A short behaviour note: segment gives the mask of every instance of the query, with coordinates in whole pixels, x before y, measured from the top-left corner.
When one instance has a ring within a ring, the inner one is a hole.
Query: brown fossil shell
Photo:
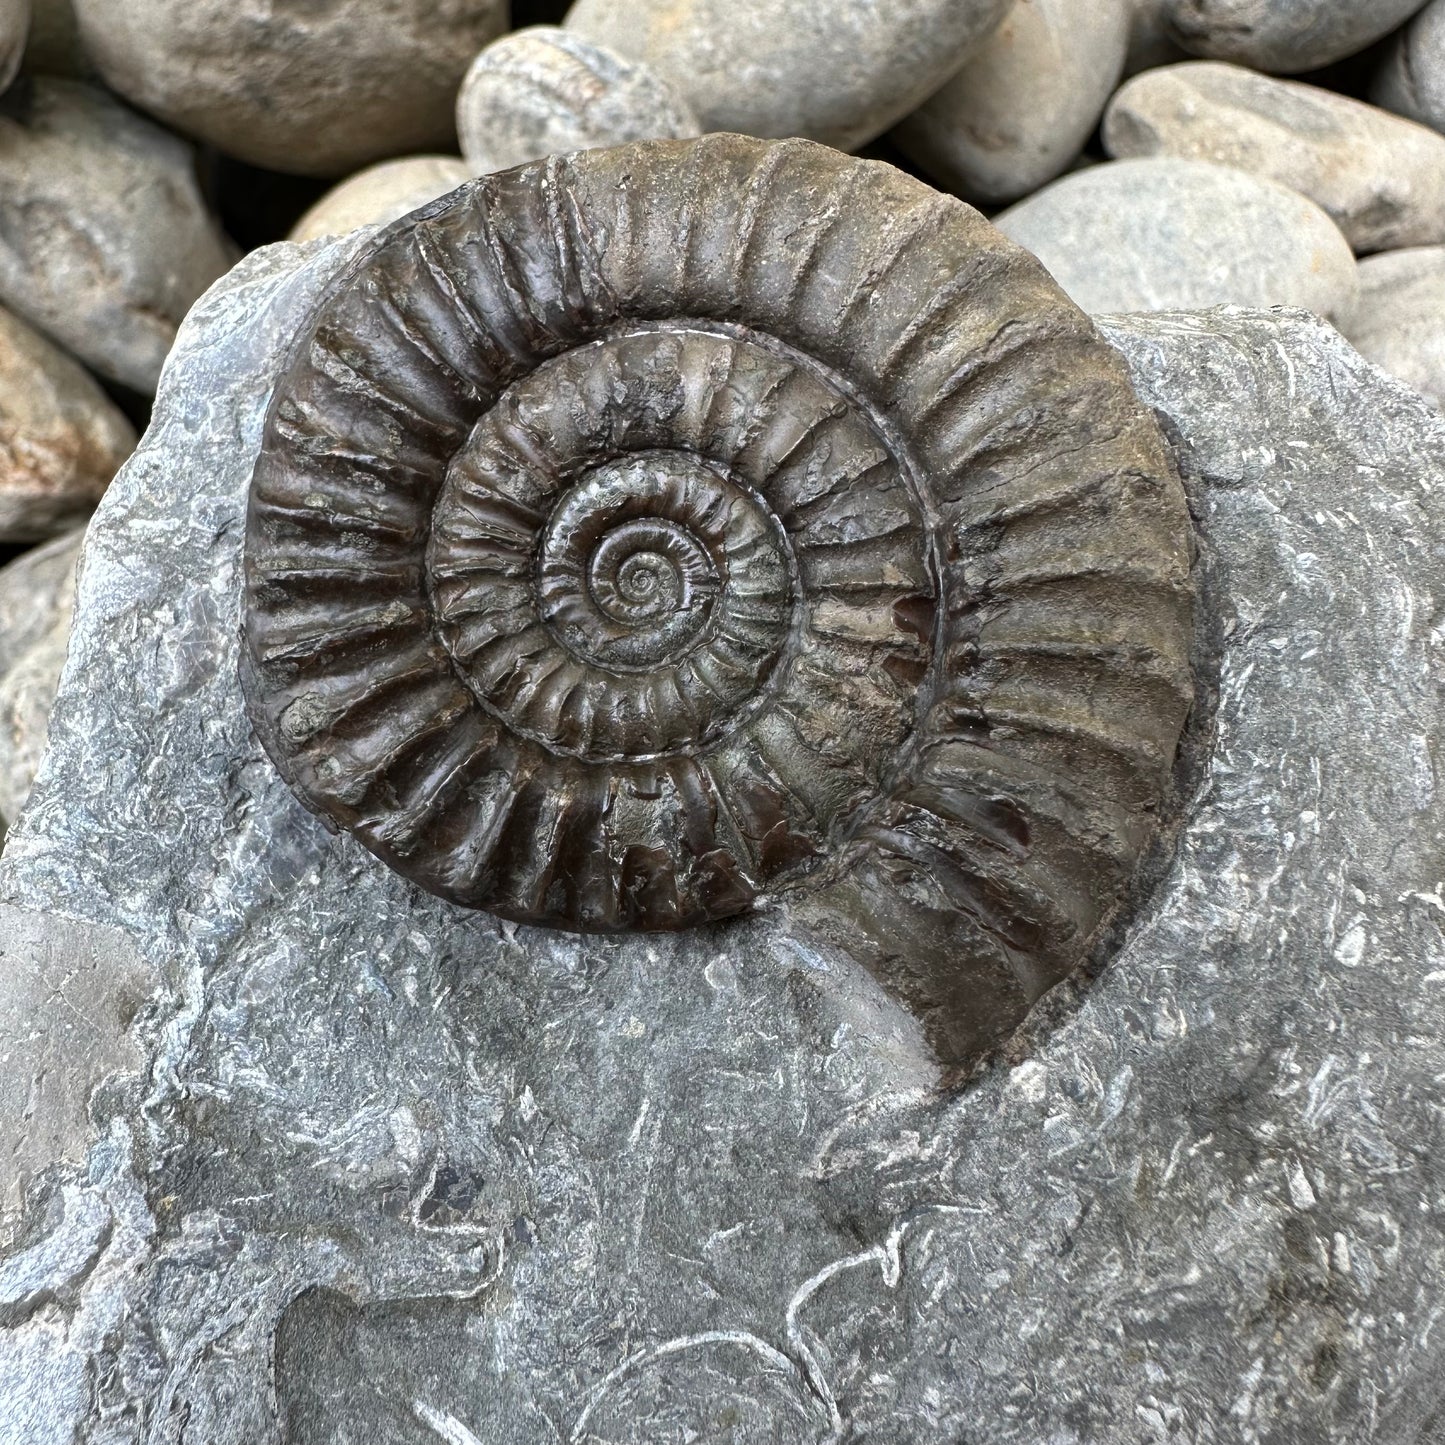
[[[810,144],[713,135],[551,159],[477,181],[378,236],[318,304],[275,391],[247,519],[244,683],[261,742],[301,799],[427,890],[510,918],[584,930],[678,929],[747,910],[766,897],[859,899],[892,891],[921,917],[952,917],[1032,995],[1076,959],[1123,896],[1167,788],[1191,694],[1190,530],[1181,490],[1153,421],[1131,392],[1121,361],[1035,262],[972,211],[892,169]]]

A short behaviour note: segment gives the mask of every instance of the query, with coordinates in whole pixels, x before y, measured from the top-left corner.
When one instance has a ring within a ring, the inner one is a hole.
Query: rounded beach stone
[[[537,26],[504,37],[483,50],[472,64],[459,92],[456,119],[461,148],[474,174],[486,174],[546,156],[648,139],[684,138],[701,133],[698,120],[677,90],[648,66],[561,28]]]
[[[1368,360],[1420,391],[1434,406],[1445,409],[1445,245],[1400,250],[1367,258],[1359,264],[1360,300],[1339,327],[1353,344]]]
[[[0,837],[6,823],[13,823],[27,798],[46,743],[49,717],[64,665],[75,600],[76,573],[86,531],[82,526],[22,556],[0,570]]]
[[[1371,92],[1371,98],[1386,109],[1445,132],[1445,2],[1432,0],[1390,44]]]
[[[308,242],[324,236],[343,235],[364,226],[390,223],[452,190],[471,178],[472,172],[460,157],[436,155],[411,157],[380,163],[362,170],[330,190],[303,215],[290,232],[288,239],[294,242]]]
[[[25,51],[27,36],[31,21],[31,0],[0,0],[0,90],[7,88],[17,73]]]
[[[1130,34],[1124,72],[1128,76],[1155,67],[1172,63],[1185,58],[1185,53],[1172,37],[1164,12],[1165,0],[1132,0]]]
[[[87,516],[137,441],[132,425],[83,368],[14,315],[0,307],[0,542],[33,541],[56,534]]]
[[[235,252],[207,211],[197,184],[193,148],[98,90],[72,81],[38,78],[14,86],[0,117],[0,299],[105,376],[139,391],[153,391],[179,322],[191,304],[231,263]]]
[[[645,60],[683,94],[706,131],[730,131],[764,137],[803,136],[849,150],[874,138],[917,107],[958,69],[1008,11],[1010,0],[912,0],[881,6],[874,0],[840,0],[828,6],[789,0],[689,0],[577,0],[566,17],[565,28],[632,58]]]
[[[1062,173],[1083,148],[1123,70],[1132,17],[1129,0],[1018,0],[1003,22],[948,82],[892,132],[900,148],[947,188],[968,199],[994,204],[1012,201],[1031,192]]]
[[[337,176],[389,156],[451,147],[455,92],[472,56],[506,27],[506,0],[328,0],[304,4],[238,3],[234,0],[75,0],[83,44],[111,88],[171,125],[251,164],[294,173]]]
[[[1272,181],[1208,162],[1161,158],[1109,162],[1065,177],[995,218],[999,230],[1034,253],[1080,306],[1093,314],[1202,308],[1222,304],[1299,306],[1332,318],[1352,306],[1357,285],[1355,261],[1347,241],[1327,215],[1310,200]]]
[[[1174,38],[1190,53],[1216,59],[1232,60],[1267,72],[1296,73],[1316,69],[1355,54],[1396,28],[1420,8],[1421,0],[1164,0],[1164,12]]]
[[[1221,62],[1191,62],[1145,72],[1122,87],[1109,105],[1104,124],[1104,145],[1114,157],[1171,156],[1226,164],[1279,182],[1310,197],[1326,210],[1359,253],[1445,241],[1445,138],[1426,128],[1330,90],[1271,77]]]

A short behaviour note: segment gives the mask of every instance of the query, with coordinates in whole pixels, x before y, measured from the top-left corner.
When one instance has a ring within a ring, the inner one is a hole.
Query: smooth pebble
[[[455,92],[473,55],[507,27],[507,0],[238,0],[75,0],[83,46],[111,88],[181,131],[257,166],[309,175],[340,176],[383,158],[452,147]]]
[[[363,226],[389,224],[458,187],[472,177],[471,170],[460,157],[431,155],[410,157],[379,163],[363,170],[332,188],[299,219],[287,238],[294,242],[307,242],[327,236],[344,235]]]
[[[32,541],[54,535],[85,519],[137,441],[130,422],[81,366],[8,310],[0,307],[0,542]]]
[[[1371,98],[1382,107],[1445,133],[1445,0],[1432,0],[1388,46],[1371,90]]]
[[[991,205],[1015,200],[1060,175],[1083,149],[1123,71],[1132,17],[1129,0],[1018,0],[1003,21],[953,78],[891,133],[900,148],[948,189],[967,199]]]
[[[1429,129],[1332,91],[1263,75],[1223,62],[1191,62],[1146,72],[1122,86],[1108,107],[1103,132],[1105,147],[1115,157],[1169,156],[1217,162],[1267,177],[1309,196],[1328,212],[1358,252],[1445,242],[1445,138]]]
[[[1090,314],[1201,308],[1230,303],[1252,306],[1296,305],[1330,318],[1348,310],[1356,296],[1356,265],[1350,246],[1331,219],[1310,200],[1272,181],[1208,162],[1164,158],[1116,161],[1067,175],[994,219],[1000,230],[1035,254],[1076,302]]]
[[[1422,0],[1164,0],[1163,10],[1171,34],[1189,53],[1208,58],[1230,60],[1266,71],[1289,74],[1313,70],[1354,55],[1399,26],[1420,7]]]
[[[1445,409],[1445,245],[1401,250],[1369,257],[1359,263],[1360,299],[1340,327],[1352,344],[1369,360],[1421,392],[1435,407]]]
[[[830,5],[801,0],[576,0],[563,23],[568,30],[650,65],[674,85],[691,106],[705,131],[728,131],[764,137],[804,136],[850,150],[876,137],[914,109],[958,69],[1008,11],[1011,0],[836,0]]]
[[[194,148],[95,88],[67,80],[36,78],[15,85],[0,116],[0,300],[105,376],[141,392],[152,392],[180,321],[195,299],[232,264],[234,250],[206,209],[197,184]]]
[[[537,26],[510,34],[480,52],[467,74],[457,101],[457,128],[462,150],[475,175],[498,171],[548,155],[656,138],[682,138],[700,134],[699,121],[678,91],[644,62],[632,60],[607,47],[557,27]]]
[[[85,528],[80,528],[26,553],[0,570],[0,837],[6,823],[14,823],[28,796],[46,743],[49,719],[65,661],[75,601],[77,567],[82,553]]]

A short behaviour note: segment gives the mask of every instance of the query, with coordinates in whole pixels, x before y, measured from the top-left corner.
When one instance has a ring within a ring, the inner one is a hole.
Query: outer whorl
[[[974,951],[1003,958],[1026,994],[1073,963],[1120,900],[1151,833],[1191,701],[1190,530],[1181,491],[1154,423],[1131,392],[1121,361],[1035,262],[969,209],[886,167],[811,144],[715,136],[578,154],[483,178],[380,234],[318,304],[277,387],[253,486],[247,532],[245,685],[265,750],[306,804],[428,890],[511,918],[585,930],[676,929],[744,911],[765,895],[865,885],[965,925]]]

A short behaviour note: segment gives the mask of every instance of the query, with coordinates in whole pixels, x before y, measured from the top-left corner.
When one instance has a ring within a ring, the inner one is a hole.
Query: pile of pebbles
[[[264,8],[228,0],[0,0],[0,563],[0,827],[25,798],[61,663],[84,521],[135,444],[179,323],[192,303],[248,249],[280,240],[309,241],[396,219],[468,179],[555,152],[718,130],[810,138],[902,165],[988,213],[1005,233],[1035,253],[1079,304],[1094,314],[1239,305],[1304,307],[1333,322],[1367,357],[1445,406],[1445,0],[806,0],[574,0],[365,0]]]

